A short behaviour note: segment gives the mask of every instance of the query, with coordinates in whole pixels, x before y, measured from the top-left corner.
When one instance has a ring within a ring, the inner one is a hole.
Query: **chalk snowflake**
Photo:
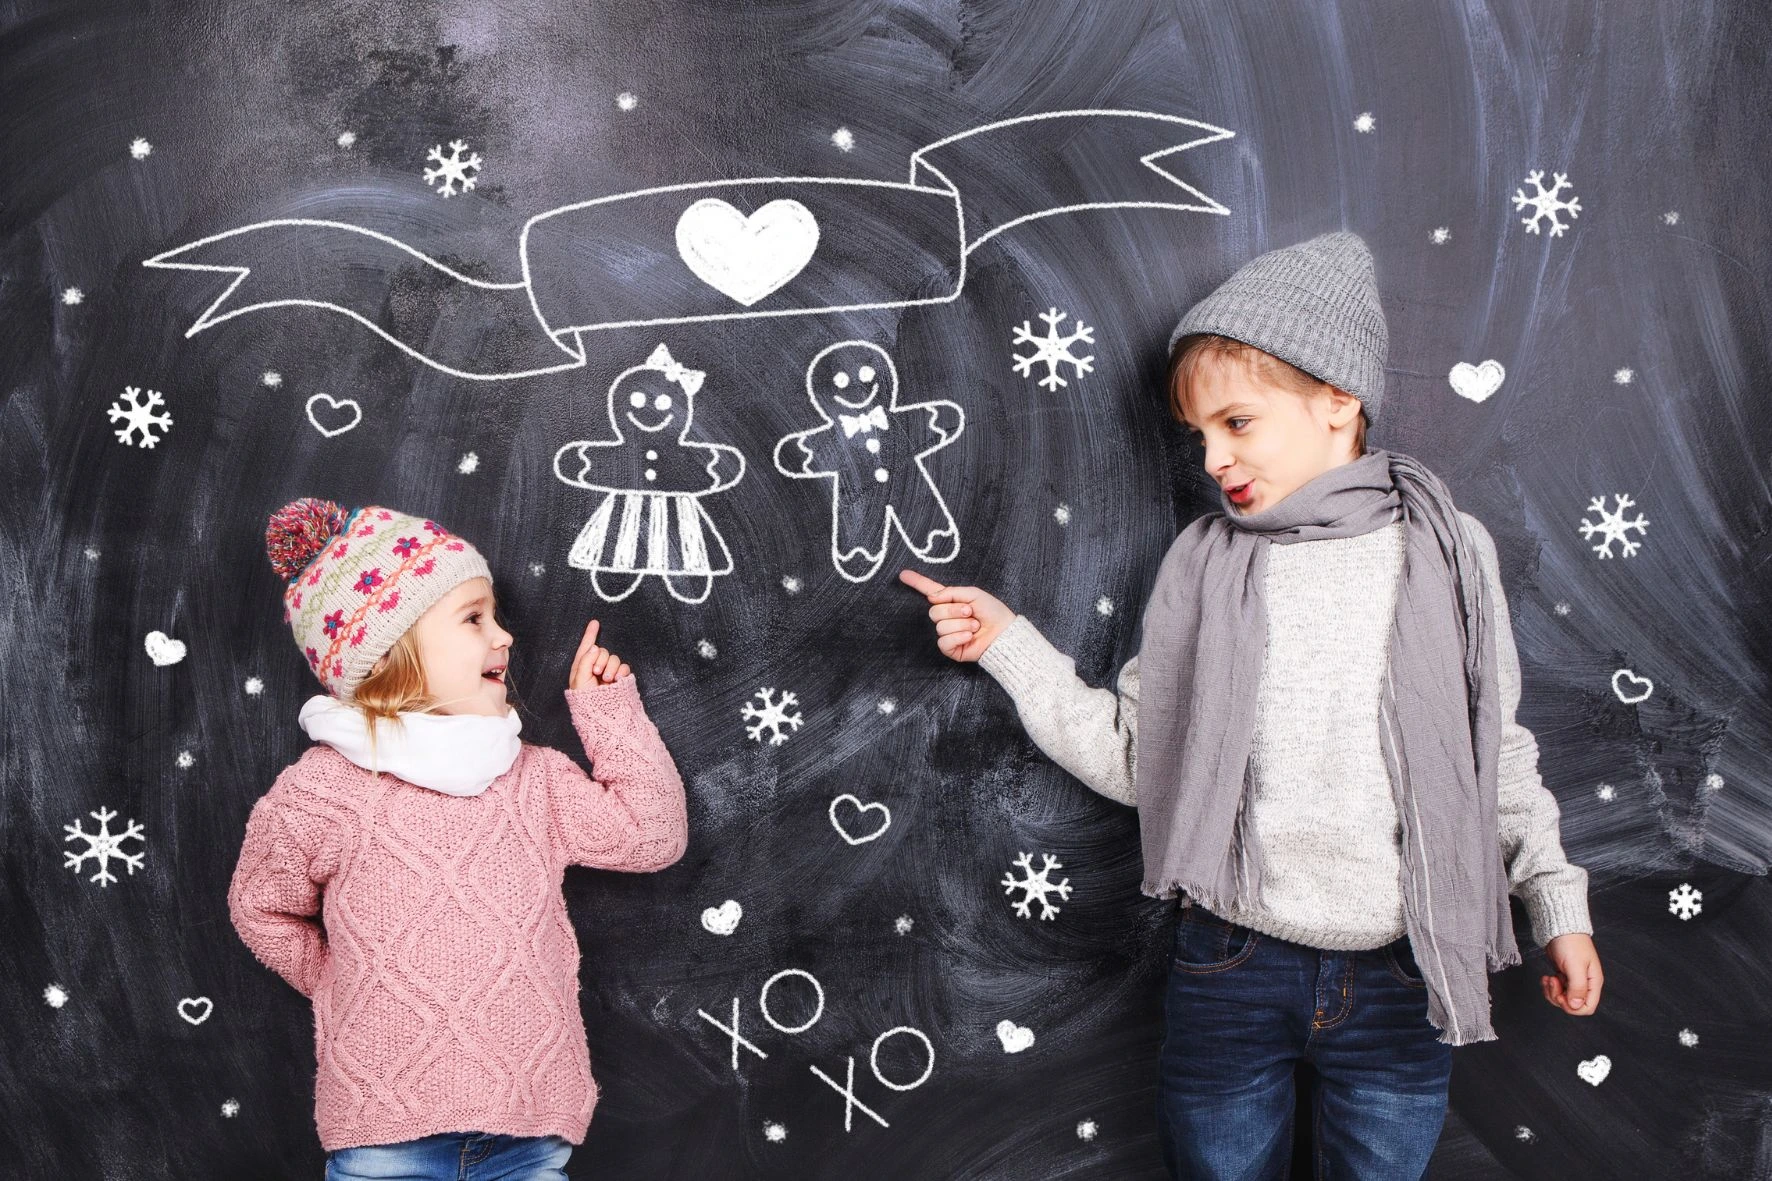
[[[1013,868],[1001,881],[1007,894],[1013,894],[1019,889],[1023,894],[1022,899],[1012,905],[1019,917],[1031,918],[1031,905],[1037,901],[1042,909],[1041,920],[1054,919],[1060,911],[1049,899],[1054,894],[1067,902],[1071,889],[1066,878],[1055,884],[1050,879],[1051,871],[1062,868],[1062,863],[1050,854],[1042,854],[1043,861],[1042,868],[1037,871],[1033,868],[1031,854],[1022,851],[1013,866],[1023,871],[1023,877],[1017,878]]]
[[[165,404],[161,392],[146,390],[146,402],[142,400],[143,389],[127,385],[122,397],[116,400],[107,410],[111,421],[125,424],[114,432],[118,441],[127,444],[139,432],[138,447],[152,449],[161,438],[153,433],[156,428],[164,432],[169,429],[173,421],[170,415],[164,412],[156,413],[156,408]]]
[[[788,713],[788,708],[798,703],[797,696],[791,692],[784,692],[777,701],[773,688],[763,687],[754,695],[762,701],[761,709],[746,702],[741,711],[742,717],[747,720],[754,720],[756,724],[745,728],[749,738],[761,742],[764,729],[771,731],[770,745],[780,745],[788,740],[788,730],[798,730],[802,723],[801,713]]]
[[[1682,883],[1677,889],[1669,891],[1669,911],[1679,916],[1683,921],[1687,921],[1702,910],[1701,901],[1703,894],[1686,883]]]
[[[103,886],[117,880],[110,871],[109,862],[114,856],[126,864],[131,875],[141,865],[144,855],[141,851],[131,854],[122,852],[120,847],[125,840],[144,840],[143,827],[132,820],[123,832],[114,834],[109,831],[109,821],[118,814],[108,808],[89,812],[99,823],[99,832],[88,834],[83,831],[83,820],[63,826],[68,834],[63,840],[83,840],[87,842],[87,849],[81,853],[65,852],[65,867],[79,871],[88,858],[95,858],[100,869],[89,881],[97,881]]]
[[[1567,227],[1560,219],[1559,212],[1566,212],[1572,221],[1578,216],[1581,208],[1578,199],[1573,198],[1565,203],[1556,196],[1569,182],[1566,174],[1558,172],[1553,175],[1553,186],[1547,190],[1542,184],[1543,170],[1533,170],[1528,175],[1525,183],[1533,185],[1537,193],[1529,198],[1522,187],[1517,189],[1513,198],[1517,211],[1532,205],[1532,216],[1520,219],[1530,233],[1540,233],[1540,220],[1548,216],[1551,224],[1551,237],[1561,236]]]
[[[477,183],[474,174],[481,168],[481,157],[476,153],[464,156],[468,146],[464,140],[454,140],[449,143],[450,155],[444,156],[441,144],[429,150],[426,158],[437,163],[435,168],[427,167],[422,174],[426,183],[438,188],[439,195],[448,198],[458,191],[453,186],[458,183],[462,192],[473,189]]]
[[[1584,538],[1591,538],[1596,534],[1602,535],[1604,539],[1593,547],[1602,559],[1612,557],[1611,545],[1615,541],[1620,542],[1625,557],[1634,556],[1642,543],[1628,540],[1627,533],[1632,528],[1645,535],[1649,520],[1639,513],[1634,520],[1625,520],[1624,511],[1635,503],[1628,494],[1614,494],[1615,508],[1609,514],[1604,506],[1604,496],[1591,499],[1587,511],[1600,513],[1600,521],[1590,522],[1584,517],[1579,528]]]
[[[1031,376],[1034,365],[1044,363],[1048,374],[1038,381],[1041,386],[1053,391],[1068,384],[1059,374],[1060,365],[1069,364],[1077,378],[1092,371],[1093,355],[1079,357],[1073,354],[1072,347],[1080,343],[1094,344],[1093,329],[1077,320],[1075,329],[1067,335],[1059,332],[1059,325],[1068,317],[1054,306],[1038,317],[1047,324],[1045,337],[1036,336],[1031,329],[1031,321],[1024,320],[1022,326],[1014,330],[1012,345],[1032,344],[1035,352],[1025,355],[1016,352],[1012,368],[1022,376]]]

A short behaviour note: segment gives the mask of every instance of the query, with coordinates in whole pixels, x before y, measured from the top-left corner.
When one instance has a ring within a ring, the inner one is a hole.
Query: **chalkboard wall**
[[[1032,748],[995,683],[942,657],[901,566],[993,589],[1104,684],[1136,649],[1143,600],[1168,540],[1218,499],[1159,395],[1163,341],[1178,314],[1255,253],[1338,227],[1362,233],[1374,251],[1392,336],[1385,416],[1373,442],[1423,458],[1497,537],[1526,681],[1519,719],[1536,733],[1570,859],[1588,868],[1607,993],[1596,1017],[1573,1020],[1542,1001],[1542,956],[1492,979],[1499,1041],[1459,1050],[1434,1177],[1772,1177],[1772,776],[1772,419],[1768,405],[1768,17],[1759,4],[1194,3],[1187,0],[777,2],[21,3],[0,16],[4,498],[0,505],[5,976],[0,1138],[8,1175],[29,1178],[315,1178],[310,1006],[253,958],[229,924],[225,895],[251,805],[305,746],[294,713],[316,686],[287,631],[261,537],[268,512],[303,494],[430,514],[476,542],[495,568],[527,739],[579,752],[560,691],[586,619],[627,659],[689,786],[690,852],[659,875],[568,872],[592,1059],[603,1093],[574,1177],[1157,1178],[1154,1097],[1170,910],[1140,895],[1135,815],[1087,791]],[[651,361],[685,391],[660,464],[722,448],[718,480],[674,490],[707,549],[700,567],[668,570],[594,523],[652,506],[624,376]],[[884,454],[885,493],[857,473],[790,479],[777,444],[853,412],[809,397],[807,371],[835,345],[929,449]],[[1067,894],[1021,889],[1023,853]]]

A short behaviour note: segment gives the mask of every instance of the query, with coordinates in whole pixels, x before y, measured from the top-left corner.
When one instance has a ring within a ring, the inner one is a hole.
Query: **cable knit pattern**
[[[1378,697],[1402,565],[1402,526],[1397,524],[1359,536],[1272,546],[1267,569],[1269,617],[1250,766],[1252,819],[1264,854],[1264,905],[1223,916],[1283,939],[1329,950],[1377,948],[1403,935],[1399,817],[1377,738]],[[1498,837],[1512,892],[1521,898],[1540,946],[1561,933],[1593,933],[1587,905],[1587,871],[1566,862],[1559,839],[1560,808],[1538,773],[1536,738],[1514,719],[1521,691],[1520,668],[1493,540],[1475,517],[1459,514],[1472,532],[1494,603],[1498,685],[1503,722],[1498,772]],[[979,664],[1010,692],[1028,734],[1053,760],[1103,796],[1134,806],[1138,689],[1137,657],[1123,665],[1113,691],[1089,687],[1077,677],[1072,660],[1053,647],[1025,617],[1018,616],[983,653]]]
[[[479,795],[458,798],[360,768],[318,743],[287,768],[252,809],[228,896],[233,923],[254,955],[314,1002],[317,1069],[314,1112],[325,1150],[397,1142],[449,1131],[558,1136],[582,1144],[597,1097],[578,999],[579,948],[561,890],[567,864],[632,872],[660,870],[681,858],[687,842],[686,800],[680,776],[630,677],[565,694],[595,779],[561,751],[525,743],[516,763]]]

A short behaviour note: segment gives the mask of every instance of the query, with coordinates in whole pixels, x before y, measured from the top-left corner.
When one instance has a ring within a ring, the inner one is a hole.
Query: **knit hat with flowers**
[[[284,617],[310,666],[329,693],[347,702],[381,656],[432,606],[465,580],[492,576],[485,560],[470,544],[433,521],[375,505],[349,510],[328,499],[302,498],[283,506],[268,519],[265,544],[273,567],[286,584]]]

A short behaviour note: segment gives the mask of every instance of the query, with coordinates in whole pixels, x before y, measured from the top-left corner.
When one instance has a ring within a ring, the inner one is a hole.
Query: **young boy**
[[[1320,1173],[1365,1178],[1419,1178],[1443,1127],[1452,1046],[1492,1039],[1486,974],[1520,962],[1507,897],[1518,894],[1556,975],[1540,977],[1547,1001],[1581,1017],[1594,1013],[1603,981],[1587,908],[1585,872],[1562,855],[1556,798],[1540,782],[1534,736],[1514,720],[1521,678],[1493,542],[1480,522],[1455,508],[1443,483],[1414,459],[1364,444],[1380,408],[1388,337],[1369,252],[1359,236],[1341,231],[1255,258],[1183,317],[1170,338],[1170,409],[1201,442],[1224,509],[1191,522],[1165,556],[1146,608],[1140,653],[1121,668],[1115,691],[1090,688],[1030,621],[977,587],[947,587],[907,569],[900,579],[927,596],[940,650],[956,661],[976,661],[1008,690],[1030,735],[1052,759],[1099,793],[1139,809],[1147,896],[1180,899],[1159,1083],[1159,1118],[1168,1168],[1175,1177],[1270,1176],[1290,1157],[1294,1062],[1307,1059],[1318,1071],[1313,1148]]]

